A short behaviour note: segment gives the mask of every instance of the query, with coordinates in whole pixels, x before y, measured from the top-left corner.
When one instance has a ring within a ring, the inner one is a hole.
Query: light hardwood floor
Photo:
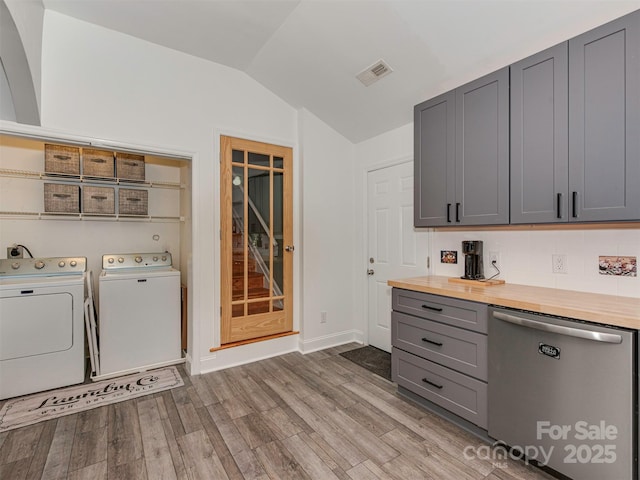
[[[235,479],[302,479],[493,480],[532,480],[553,478],[539,470],[511,460],[496,466],[489,460],[480,458],[465,459],[464,450],[473,451],[483,443],[458,428],[397,395],[395,385],[339,356],[340,352],[358,346],[351,344],[305,355],[294,353],[192,378],[183,374],[185,385],[176,389],[75,414],[0,434],[0,480],[36,479],[124,479],[191,479],[212,480]]]

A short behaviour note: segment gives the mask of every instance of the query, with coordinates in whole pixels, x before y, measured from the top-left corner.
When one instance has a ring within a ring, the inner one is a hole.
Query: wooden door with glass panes
[[[290,332],[293,326],[292,307],[293,294],[292,281],[293,238],[292,219],[292,148],[285,147],[224,136],[221,137],[221,345]]]

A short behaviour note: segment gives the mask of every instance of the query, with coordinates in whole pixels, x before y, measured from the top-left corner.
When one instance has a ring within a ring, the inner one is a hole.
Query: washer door
[[[73,344],[73,296],[69,293],[50,294],[0,298],[0,361],[57,352],[70,349]]]

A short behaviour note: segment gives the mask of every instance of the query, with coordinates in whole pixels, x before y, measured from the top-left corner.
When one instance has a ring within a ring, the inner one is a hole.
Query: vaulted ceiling
[[[306,108],[354,143],[411,122],[413,105],[640,7],[640,1],[602,0],[41,0],[45,8],[243,71],[296,108]],[[393,69],[392,73],[367,88],[356,79],[357,74],[381,59]]]

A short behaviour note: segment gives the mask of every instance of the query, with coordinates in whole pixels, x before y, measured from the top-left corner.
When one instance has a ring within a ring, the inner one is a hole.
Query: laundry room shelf
[[[149,216],[127,215],[107,215],[78,213],[30,212],[0,211],[0,218],[24,219],[31,220],[37,219],[42,220],[89,221],[138,222],[165,223],[184,222],[186,217],[178,216]]]
[[[101,185],[122,185],[146,188],[185,189],[185,185],[180,183],[147,180],[143,181],[133,181],[122,179],[115,177],[100,177],[81,175],[49,174],[45,172],[5,169],[0,169],[0,177],[24,178],[28,179],[75,183],[83,183]]]

